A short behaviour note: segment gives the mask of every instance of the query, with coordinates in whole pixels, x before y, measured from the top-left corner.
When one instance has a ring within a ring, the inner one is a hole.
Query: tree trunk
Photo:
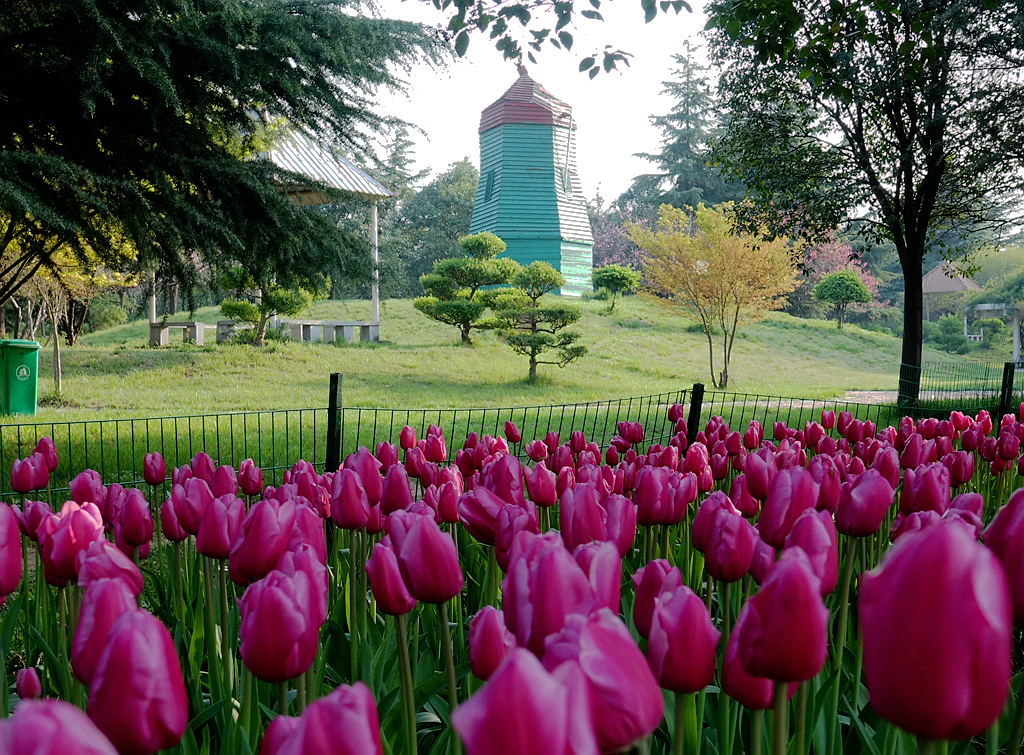
[[[463,345],[472,345],[472,343],[470,335],[471,327],[467,326],[460,326],[461,338]]]
[[[537,369],[537,360],[536,356],[531,354],[530,359],[529,365],[529,369],[528,382],[533,383],[536,381]]]
[[[7,335],[6,334],[6,302],[3,302],[0,306],[0,339],[6,339]]]
[[[898,398],[897,403],[901,406],[915,405],[919,398],[922,356],[923,322],[922,254],[910,250],[901,260],[904,277],[905,292],[904,307],[904,322]]]
[[[255,330],[252,345],[256,347],[263,347],[266,332],[271,315],[268,313],[261,313]]]
[[[12,298],[9,300],[15,310],[15,320],[12,332],[14,337],[17,338],[20,331],[22,320],[22,310],[16,299]]]
[[[714,388],[718,389],[722,387],[717,382],[717,377],[715,373],[713,354],[713,342],[711,330],[709,325],[705,325],[705,333],[708,341],[709,353],[709,362],[711,381]]]
[[[60,346],[60,340],[58,332],[58,320],[55,312],[51,310],[50,315],[53,345],[53,370],[54,390],[56,395],[60,396],[62,391],[62,370]]]

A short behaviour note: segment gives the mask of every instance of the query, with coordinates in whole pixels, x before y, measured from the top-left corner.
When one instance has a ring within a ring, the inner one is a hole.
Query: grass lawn
[[[527,362],[489,333],[481,333],[470,348],[459,344],[457,330],[428,320],[405,299],[382,302],[380,344],[345,345],[272,342],[262,350],[239,344],[150,348],[145,320],[84,336],[76,347],[63,350],[64,390],[61,398],[53,395],[51,349],[40,350],[40,405],[37,422],[326,406],[329,372],[343,372],[345,406],[413,408],[497,407],[575,402],[673,391],[699,381],[710,387],[706,338],[693,322],[650,301],[627,297],[609,314],[607,301],[582,301],[585,314],[578,325],[590,354],[564,369],[542,364],[537,385],[526,383]],[[831,322],[799,319],[773,312],[765,321],[742,326],[733,352],[730,391],[814,398],[840,397],[845,391],[895,389],[901,343],[895,338],[849,326],[840,334]],[[369,302],[322,301],[314,304],[309,316],[326,319],[369,319]],[[962,359],[926,348],[924,361],[957,361]],[[212,324],[219,317],[215,307],[197,310],[195,318]]]

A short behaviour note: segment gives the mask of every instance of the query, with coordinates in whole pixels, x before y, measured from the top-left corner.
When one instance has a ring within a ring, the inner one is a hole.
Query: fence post
[[[687,447],[695,441],[695,437],[698,430],[704,393],[704,384],[700,383],[694,383],[691,389],[690,406],[687,421]]]
[[[1013,411],[1011,405],[1013,398],[1013,389],[1015,369],[1015,362],[1005,362],[1003,369],[1002,384],[1001,388],[998,420],[1001,420],[1002,416]]]
[[[325,472],[335,472],[340,464],[341,426],[342,414],[342,373],[330,373],[329,400],[327,423],[327,434]]]

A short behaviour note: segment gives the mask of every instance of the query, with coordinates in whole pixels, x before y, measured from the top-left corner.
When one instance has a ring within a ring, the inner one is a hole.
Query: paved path
[[[897,399],[897,391],[875,390],[877,391],[847,391],[841,399],[853,403],[876,404],[895,404]]]

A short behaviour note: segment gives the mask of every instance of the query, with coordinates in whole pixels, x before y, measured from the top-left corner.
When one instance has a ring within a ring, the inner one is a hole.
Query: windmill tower
[[[492,231],[507,244],[507,256],[525,265],[536,260],[548,262],[566,279],[561,294],[578,296],[592,288],[591,279],[593,238],[576,166],[574,123],[570,106],[556,98],[530,77],[525,67],[520,65],[518,79],[499,99],[483,110],[479,126],[480,152],[480,180],[474,206],[470,232]]]

